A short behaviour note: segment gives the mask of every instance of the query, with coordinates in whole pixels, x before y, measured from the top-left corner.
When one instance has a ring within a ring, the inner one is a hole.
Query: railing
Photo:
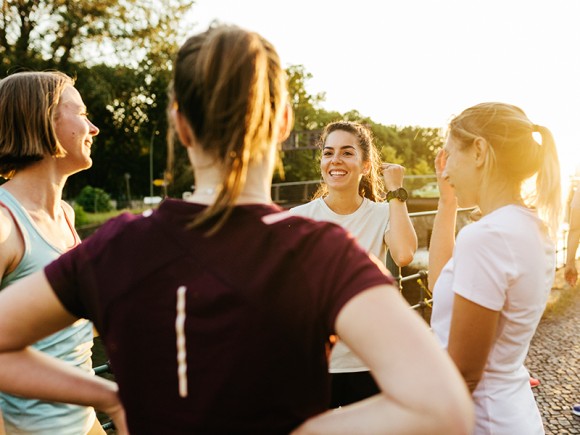
[[[317,142],[321,134],[322,130],[311,130],[297,131],[293,130],[290,134],[288,138],[283,142],[282,147],[282,151],[286,152],[288,151],[292,151],[308,149],[318,149]]]
[[[320,184],[322,180],[313,180],[309,181],[287,182],[272,184],[271,192],[272,200],[276,203],[283,206],[286,205],[305,203],[310,200]]]
[[[321,182],[321,180],[313,180],[309,181],[277,183],[272,185],[272,200],[281,205],[305,203],[309,201]],[[387,267],[398,283],[400,290],[403,291],[403,284],[416,281],[419,286],[418,302],[410,306],[410,308],[421,312],[424,318],[426,308],[431,308],[433,301],[432,294],[426,284],[428,277],[428,271],[421,268],[415,273],[405,276],[401,276],[401,270],[394,262],[388,251],[387,260]],[[563,267],[566,259],[566,246],[567,228],[563,227],[559,234],[556,253],[556,269]],[[408,213],[417,230],[417,220],[431,220],[436,214],[437,210],[413,212]],[[459,229],[470,221],[470,215],[473,209],[459,209],[457,223]],[[94,367],[95,374],[100,375],[113,372],[108,361],[100,366]],[[425,237],[418,235],[420,245],[428,248],[432,225],[432,223],[425,232]],[[103,423],[102,428],[106,430],[115,428],[112,421]],[[294,190],[294,196],[288,194],[288,190],[283,198],[281,194],[281,189],[289,189]],[[419,180],[432,178],[434,176],[413,176]]]
[[[271,189],[271,194],[273,201],[283,206],[290,205],[295,205],[307,202],[311,200],[318,187],[323,181],[319,180],[314,180],[290,182],[273,183]],[[426,175],[410,175],[405,177],[404,187],[411,193],[411,199],[437,199],[435,198],[413,198],[411,192],[427,183],[435,180],[435,174],[428,174]]]

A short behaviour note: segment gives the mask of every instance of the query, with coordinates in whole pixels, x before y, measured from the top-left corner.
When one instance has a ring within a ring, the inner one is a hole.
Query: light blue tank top
[[[0,403],[6,426],[7,434],[62,435],[85,435],[94,423],[95,416],[93,408],[59,403],[53,403],[19,397],[0,393]],[[0,187],[0,206],[4,206],[11,214],[18,226],[24,242],[24,255],[15,270],[2,277],[0,290],[17,281],[43,268],[64,253],[45,239],[30,216],[18,201],[4,189]],[[84,319],[80,319],[74,324],[35,343],[33,347],[44,352],[88,371],[92,370],[91,358],[93,341],[92,323]],[[69,221],[70,228],[78,242],[78,235]]]

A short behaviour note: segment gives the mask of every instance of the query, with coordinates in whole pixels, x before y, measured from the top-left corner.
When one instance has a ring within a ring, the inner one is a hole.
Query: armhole
[[[15,227],[16,228],[21,240],[23,249],[18,261],[14,261],[14,265],[11,270],[7,268],[4,272],[4,277],[13,272],[14,272],[24,257],[26,252],[27,246],[26,240],[22,229],[12,210],[4,203],[0,200],[0,206],[7,211],[10,216]]]
[[[66,222],[72,234],[74,239],[74,243],[72,247],[69,249],[72,249],[80,244],[81,242],[80,238],[75,228],[74,223],[75,222],[71,223],[70,218],[64,206],[61,203],[61,207],[63,211]]]

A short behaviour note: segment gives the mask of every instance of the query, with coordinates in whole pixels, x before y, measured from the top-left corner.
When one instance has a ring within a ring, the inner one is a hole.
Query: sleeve
[[[498,232],[481,224],[473,224],[462,229],[458,236],[453,256],[455,266],[454,270],[453,289],[455,293],[483,307],[499,312],[505,304],[507,290],[515,275],[513,252],[501,233]]]
[[[316,264],[315,270],[304,270],[303,274],[309,277],[310,285],[314,290],[317,297],[316,303],[320,305],[319,309],[325,314],[326,327],[329,331],[334,332],[334,325],[339,312],[350,299],[362,292],[378,285],[394,284],[394,280],[385,267],[373,256],[369,256],[353,237],[340,226],[324,222],[319,224],[324,228],[317,235],[308,237],[308,244],[303,251],[307,257],[301,264],[308,265]]]
[[[69,251],[45,267],[44,272],[49,283],[56,295],[67,310],[77,317],[88,318],[92,320],[87,314],[80,299],[80,295],[77,291],[79,288],[76,271],[79,269],[79,265],[83,263],[85,245],[81,244],[73,250]]]
[[[99,285],[99,272],[94,268],[95,259],[106,254],[106,250],[111,249],[111,242],[122,230],[127,222],[135,218],[127,213],[110,220],[73,250],[67,252],[47,266],[44,271],[48,281],[56,295],[67,310],[75,316],[88,319],[94,322],[96,327],[100,330],[101,322],[101,312],[99,302],[99,291],[104,291]]]
[[[386,202],[385,205],[386,223],[385,229],[384,233],[388,232],[390,229],[391,224],[390,207],[388,202]]]

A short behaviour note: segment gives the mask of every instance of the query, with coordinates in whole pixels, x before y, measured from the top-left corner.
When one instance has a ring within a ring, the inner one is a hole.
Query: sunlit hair
[[[369,128],[359,123],[347,121],[337,121],[326,125],[319,139],[318,145],[322,153],[327,139],[327,138],[333,131],[344,131],[350,133],[355,136],[362,151],[362,157],[363,163],[370,163],[370,169],[368,173],[362,176],[359,186],[359,194],[364,197],[376,202],[384,200],[385,192],[381,164],[381,157],[374,143],[372,133]],[[322,183],[315,193],[313,199],[326,196],[329,192],[326,183]]]
[[[494,182],[503,180],[507,188],[511,188],[521,196],[527,206],[536,208],[539,214],[549,227],[554,237],[558,228],[561,208],[560,164],[553,137],[548,128],[533,124],[519,107],[507,104],[491,102],[479,104],[464,111],[450,122],[448,133],[465,148],[471,146],[478,137],[484,138],[491,147],[484,165],[483,189],[493,176]],[[524,182],[535,175],[535,186],[529,194],[523,190]],[[534,137],[534,133],[538,133],[541,137],[540,143]]]
[[[173,82],[170,91],[170,108],[175,106],[187,120],[192,129],[196,139],[205,152],[212,154],[223,164],[225,176],[215,202],[193,220],[193,226],[198,226],[212,218],[220,216],[208,234],[214,233],[222,226],[230,214],[234,204],[244,186],[250,161],[261,159],[274,143],[286,107],[287,91],[287,78],[274,47],[260,35],[235,26],[219,25],[188,39],[180,49],[175,62]],[[170,133],[170,144],[169,155],[173,154],[172,139],[175,135]]]
[[[61,72],[24,72],[16,73],[0,80],[0,177],[11,178],[15,172],[33,164],[47,156],[62,157],[66,154],[57,138],[53,123],[57,114],[55,109],[66,86],[74,84],[74,80]]]

